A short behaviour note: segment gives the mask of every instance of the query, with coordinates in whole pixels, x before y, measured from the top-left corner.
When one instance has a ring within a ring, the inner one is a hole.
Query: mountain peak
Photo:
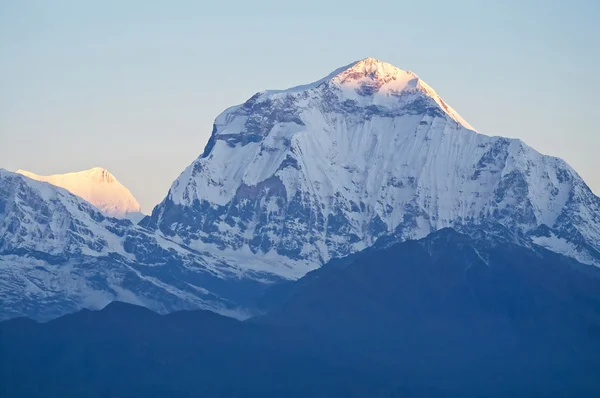
[[[436,91],[411,71],[405,71],[391,64],[374,58],[368,57],[337,69],[323,78],[309,84],[297,86],[283,90],[268,90],[261,93],[251,99],[260,101],[275,97],[303,95],[311,90],[335,92],[339,103],[349,100],[358,106],[365,108],[372,106],[381,107],[393,110],[404,108],[412,102],[422,103],[423,99],[469,130],[475,129],[439,96]]]
[[[394,108],[399,102],[399,96],[403,93],[411,91],[418,91],[432,97],[437,96],[433,90],[429,91],[423,89],[423,85],[418,77],[413,73],[402,70],[391,64],[371,58],[366,58],[350,65],[332,78],[331,82],[346,92],[346,96],[350,95],[350,99],[356,94],[364,98],[369,98],[374,96],[383,97],[390,97],[389,105]]]
[[[57,174],[45,176],[19,169],[15,172],[37,181],[46,182],[65,189],[89,202],[103,212],[107,216],[120,218],[126,217],[136,221],[140,218],[141,208],[139,204],[128,189],[119,182],[107,169],[100,167],[95,167],[91,169],[63,174]]]
[[[354,63],[337,75],[334,79],[343,82],[354,80],[360,80],[364,79],[389,81],[397,79],[399,77],[406,75],[413,78],[417,78],[418,77],[411,72],[404,71],[389,63],[368,57]]]
[[[346,97],[356,100],[366,98],[375,105],[381,105],[395,108],[401,104],[406,105],[401,99],[405,94],[416,96],[427,97],[436,103],[443,112],[467,129],[474,130],[472,126],[464,119],[439,96],[436,91],[411,71],[405,71],[389,63],[369,57],[349,65],[334,72],[333,77],[329,80],[343,91]]]

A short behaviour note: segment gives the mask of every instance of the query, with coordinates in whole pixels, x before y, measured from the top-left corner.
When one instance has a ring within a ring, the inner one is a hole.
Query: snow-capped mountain
[[[21,316],[44,320],[83,308],[101,308],[112,300],[119,300],[145,306],[162,313],[180,309],[204,308],[237,317],[246,316],[230,298],[243,296],[243,289],[235,284],[239,279],[247,289],[253,282],[244,282],[230,266],[207,253],[195,252],[133,224],[129,220],[106,217],[94,206],[63,188],[0,169],[0,319]],[[222,281],[228,279],[229,284],[223,288]],[[269,280],[255,275],[253,279]]]
[[[210,140],[202,155],[189,166],[172,185],[167,196],[142,223],[190,247],[221,253],[247,269],[265,269],[265,260],[275,264],[269,271],[294,279],[334,257],[341,257],[370,246],[381,236],[395,235],[399,240],[421,238],[433,231],[446,227],[462,228],[471,224],[498,222],[531,241],[589,264],[600,264],[600,202],[574,170],[561,159],[542,155],[519,140],[479,134],[430,87],[416,75],[375,59],[367,58],[340,69],[315,83],[280,91],[266,91],[255,95],[242,105],[231,107],[216,118]]]
[[[386,63],[368,58],[339,69],[315,83],[279,91],[267,91],[254,95],[246,103],[229,108],[215,119],[212,135],[203,153],[174,182],[165,199],[136,226],[128,220],[107,217],[85,200],[87,194],[63,184],[67,190],[17,174],[0,170],[0,319],[20,315],[45,319],[81,308],[94,308],[114,299],[140,304],[160,312],[199,307],[238,317],[246,316],[254,299],[272,282],[297,279],[331,259],[345,256],[381,242],[417,239],[448,226],[461,231],[492,228],[508,229],[521,245],[539,245],[591,265],[600,265],[600,202],[574,170],[559,158],[542,155],[518,140],[480,135],[416,75]],[[111,185],[85,175],[82,187]],[[99,180],[117,180],[101,170],[94,174]],[[120,203],[109,196],[103,203]],[[118,189],[116,199],[127,197]]]
[[[44,176],[23,170],[17,170],[17,173],[21,174],[38,181],[47,182],[53,185],[63,188],[84,199],[95,206],[105,215],[110,217],[125,218],[131,219],[133,222],[137,222],[143,218],[140,205],[128,189],[119,182],[107,169],[96,167],[91,169],[77,172]]]

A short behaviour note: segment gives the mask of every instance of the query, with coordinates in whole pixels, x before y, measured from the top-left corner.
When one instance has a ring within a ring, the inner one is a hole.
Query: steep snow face
[[[0,169],[0,199],[2,203],[0,218],[0,234],[2,238],[0,247],[4,252],[25,249],[57,256],[78,252],[90,255],[100,255],[108,248],[115,235],[110,229],[117,231],[125,229],[130,223],[126,221],[122,223],[106,218],[93,206],[81,198],[70,193],[66,190],[10,172]]]
[[[497,222],[552,249],[591,264],[599,264],[600,236],[600,202],[573,169],[560,159],[542,155],[518,140],[486,136],[478,133],[417,76],[380,61],[368,58],[336,71],[315,83],[286,90],[257,93],[244,104],[227,109],[215,121],[212,135],[203,154],[187,168],[173,184],[166,198],[142,224],[157,229],[181,243],[222,255],[243,268],[268,270],[288,278],[296,278],[334,257],[343,256],[372,245],[380,236],[393,235],[400,239],[421,238],[438,229],[490,222]],[[283,264],[276,268],[269,268],[269,263]]]
[[[44,320],[83,308],[101,308],[112,300],[119,300],[146,306],[161,313],[177,310],[202,308],[237,317],[245,317],[244,313],[231,298],[243,296],[243,290],[253,283],[261,288],[268,277],[255,274],[252,282],[245,282],[237,269],[208,254],[195,252],[133,224],[128,220],[106,217],[96,208],[81,198],[62,188],[0,169],[0,320],[16,316],[23,316]],[[225,279],[232,280],[227,286],[222,286]]]
[[[38,175],[24,170],[17,170],[17,173],[21,174],[38,181],[47,182],[51,184],[65,189],[89,202],[99,209],[105,215],[111,217],[124,218],[128,218],[135,222],[139,221],[142,218],[140,205],[128,189],[124,186],[110,173],[105,169],[97,167],[88,170],[70,173],[45,176]]]

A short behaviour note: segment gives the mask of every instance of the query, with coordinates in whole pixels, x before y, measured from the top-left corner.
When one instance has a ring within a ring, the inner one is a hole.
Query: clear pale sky
[[[0,167],[10,170],[21,168],[40,174],[64,173],[98,166],[105,167],[135,194],[146,213],[165,196],[173,180],[201,153],[211,131],[213,119],[227,107],[243,102],[254,93],[266,89],[284,88],[317,80],[338,67],[369,56],[417,73],[481,133],[520,138],[541,152],[562,157],[577,170],[596,193],[600,194],[600,97],[600,2],[591,0],[553,1],[345,1],[249,2],[151,1],[120,1],[0,0]]]

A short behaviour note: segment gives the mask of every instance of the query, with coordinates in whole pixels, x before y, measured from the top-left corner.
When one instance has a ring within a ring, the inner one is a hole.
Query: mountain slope
[[[399,377],[420,388],[437,387],[443,396],[572,396],[591,397],[598,394],[600,386],[593,373],[600,363],[600,270],[534,245],[528,247],[504,227],[487,225],[485,229],[470,228],[467,235],[446,228],[433,233],[422,240],[371,248],[341,260],[336,260],[288,286],[283,297],[278,293],[275,308],[258,322],[298,329],[308,328],[320,336],[326,336],[346,347],[356,347],[365,362],[374,362],[388,369],[393,377]],[[423,391],[419,396],[431,396]]]
[[[45,176],[38,175],[24,170],[17,170],[17,173],[21,174],[38,181],[47,182],[53,185],[63,188],[76,195],[84,199],[95,206],[105,215],[111,217],[128,218],[135,222],[139,221],[143,217],[140,206],[129,190],[125,187],[110,173],[105,169],[97,167],[88,170],[70,173]]]
[[[342,260],[336,260],[291,284],[290,293],[272,312],[260,318],[239,322],[205,312],[183,312],[160,316],[138,307],[115,303],[98,312],[85,311],[42,324],[20,319],[0,323],[0,365],[6,371],[5,396],[220,396],[241,397],[260,396],[289,397],[338,396],[349,397],[502,397],[561,396],[596,397],[600,392],[596,369],[600,366],[600,270],[538,247],[524,247],[518,238],[498,225],[469,231],[470,236],[448,229],[435,232],[424,239],[371,248]]]
[[[261,290],[268,277],[252,276],[262,282],[242,278],[237,270],[210,254],[193,251],[137,226],[126,220],[106,217],[92,205],[64,189],[0,169],[0,319],[22,316],[45,320],[84,308],[100,308],[115,299],[145,306],[162,313],[180,309],[209,308],[222,313],[238,317],[247,317],[243,309],[238,308],[248,291]]]
[[[189,166],[172,185],[167,196],[142,223],[190,247],[220,254],[249,270],[266,270],[287,278],[296,279],[332,258],[341,257],[370,246],[380,237],[392,235],[401,240],[419,238],[442,228],[484,223],[489,221],[498,222],[540,244],[589,264],[600,264],[600,201],[571,167],[560,159],[542,155],[518,140],[478,134],[426,84],[413,73],[403,71],[387,63],[368,58],[338,70],[316,83],[287,90],[258,93],[244,104],[227,109],[215,121],[212,135],[202,155]]]
[[[318,358],[308,339],[300,332],[244,323],[208,312],[179,312],[161,316],[139,307],[120,303],[113,303],[100,311],[83,311],[60,318],[44,324],[37,324],[26,319],[17,319],[0,323],[0,369],[6,380],[0,387],[0,395],[7,398],[60,396],[65,397],[194,397],[198,396],[215,397],[304,397],[327,396],[363,397],[374,391],[379,380],[360,374],[354,369],[342,365],[334,358]],[[299,350],[298,344],[307,350]]]

